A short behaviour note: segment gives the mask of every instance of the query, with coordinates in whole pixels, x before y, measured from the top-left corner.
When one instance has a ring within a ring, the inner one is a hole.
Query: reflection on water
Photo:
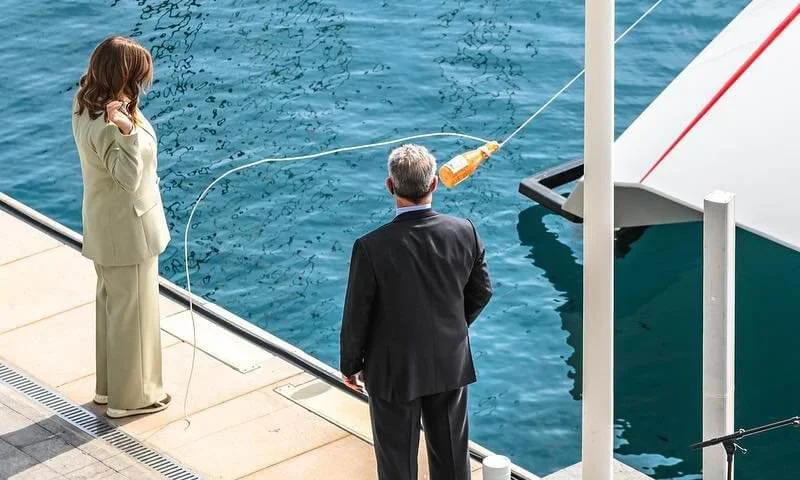
[[[574,400],[582,400],[582,321],[583,313],[582,290],[583,286],[582,267],[576,261],[575,255],[570,247],[559,240],[556,234],[546,228],[544,218],[551,213],[546,209],[538,205],[527,209],[520,213],[517,229],[521,244],[530,247],[529,257],[536,266],[542,269],[546,277],[556,291],[560,292],[564,300],[556,309],[561,319],[563,330],[567,333],[566,342],[572,349],[565,361],[569,366],[568,377],[572,382],[570,393]]]
[[[702,284],[702,227],[698,224],[654,227],[645,231],[616,261],[615,336],[615,374],[616,457],[658,478],[700,479],[701,453],[688,447],[701,439]],[[800,301],[787,290],[800,263],[800,255],[747,232],[737,231],[736,428],[762,424],[796,414],[800,388],[788,372],[800,358],[792,324],[782,312],[796,311]],[[569,344],[576,350],[566,359],[569,378],[575,380],[571,392],[576,399],[580,398],[581,360],[581,271],[567,240],[546,228],[546,211],[539,206],[522,211],[518,227],[521,243],[532,246],[529,258],[542,269],[555,288],[567,298],[557,309]],[[737,473],[745,478],[791,478],[796,470],[797,432],[777,432],[746,440],[752,454],[737,460]]]

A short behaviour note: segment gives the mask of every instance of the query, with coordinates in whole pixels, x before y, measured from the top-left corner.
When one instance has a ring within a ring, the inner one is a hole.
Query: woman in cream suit
[[[96,318],[96,382],[95,403],[108,404],[107,415],[113,418],[156,412],[166,408],[172,399],[162,391],[162,377],[158,278],[158,257],[170,240],[158,184],[155,131],[138,107],[140,92],[152,83],[152,59],[148,51],[134,40],[123,37],[110,37],[98,45],[91,56],[88,69],[81,79],[73,110],[73,133],[79,154],[83,180],[83,255],[94,261],[97,274]]]

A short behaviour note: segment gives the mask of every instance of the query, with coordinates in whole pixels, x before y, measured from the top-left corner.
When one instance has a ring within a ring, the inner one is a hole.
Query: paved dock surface
[[[120,451],[103,441],[95,439],[62,420],[51,411],[12,389],[0,383],[0,479],[29,480],[72,480],[93,479],[116,480],[147,480],[161,478],[139,464]]]
[[[325,480],[375,480],[376,475],[367,405],[284,360],[197,315],[197,361],[188,404],[189,426],[184,419],[183,405],[193,349],[189,312],[185,307],[161,295],[163,361],[165,390],[173,396],[173,406],[157,414],[109,421],[133,437],[209,479]],[[105,409],[94,404],[94,296],[96,279],[93,265],[75,249],[25,221],[0,209],[0,359],[67,398],[102,415]],[[149,478],[154,476],[129,457],[63,423],[50,412],[5,386],[0,389],[0,466],[0,478],[29,479]],[[578,480],[579,469],[573,467],[546,478],[554,480]],[[621,465],[618,479],[637,480],[650,478]],[[428,479],[424,448],[420,449],[420,480]],[[473,462],[473,480],[481,480],[480,464]]]

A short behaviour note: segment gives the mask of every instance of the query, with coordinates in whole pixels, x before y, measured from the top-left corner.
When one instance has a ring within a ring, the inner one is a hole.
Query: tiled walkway
[[[131,479],[144,480],[158,477],[104,442],[94,439],[55,416],[50,411],[0,383],[0,479],[35,480],[67,479],[71,480],[88,479],[123,480]]]

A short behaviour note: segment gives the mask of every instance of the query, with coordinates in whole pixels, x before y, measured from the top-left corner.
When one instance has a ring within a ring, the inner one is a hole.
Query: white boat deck
[[[366,404],[263,349],[199,316],[197,362],[189,402],[190,426],[184,421],[182,407],[193,347],[189,342],[190,326],[187,308],[161,295],[163,361],[165,388],[174,398],[173,406],[161,413],[115,421],[120,429],[209,479],[288,479],[367,480],[376,479],[368,410]],[[0,210],[0,358],[75,402],[102,414],[104,409],[93,404],[94,384],[94,301],[95,275],[92,263],[72,247],[7,212]],[[428,477],[423,447],[420,462],[420,480]],[[576,479],[573,469],[547,479]],[[630,471],[622,479],[647,479],[644,475]],[[473,462],[475,480],[481,480],[480,464]]]

